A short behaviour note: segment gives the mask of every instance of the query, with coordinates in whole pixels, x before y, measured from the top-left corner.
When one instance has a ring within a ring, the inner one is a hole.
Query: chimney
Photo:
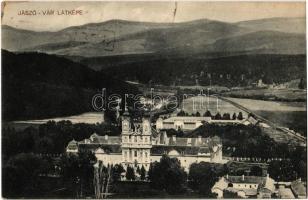
[[[300,182],[301,182],[301,177],[297,180]]]
[[[226,178],[227,180],[229,177],[227,173]]]
[[[198,143],[201,144],[202,142],[202,136],[198,136]]]
[[[108,135],[107,134],[104,136],[105,140],[108,140]]]
[[[244,173],[242,176],[242,181],[244,181]]]
[[[176,135],[172,135],[172,141],[175,142],[176,142]]]
[[[267,178],[269,178],[269,173],[267,173]]]
[[[163,139],[162,143],[165,144],[167,144],[167,134],[165,130],[163,133]]]
[[[161,142],[161,133],[159,131],[157,138],[157,144],[160,144]]]

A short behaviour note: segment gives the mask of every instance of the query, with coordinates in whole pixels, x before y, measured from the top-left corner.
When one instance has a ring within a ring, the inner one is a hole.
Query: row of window
[[[130,164],[126,163],[123,165],[127,167],[128,166],[130,166]],[[148,166],[148,164],[143,165],[147,168]],[[135,166],[136,168],[136,165]]]
[[[244,184],[246,185],[241,184],[237,184],[236,183],[237,187],[242,188],[242,187],[247,188],[257,188],[257,185],[253,184],[254,185],[250,184],[248,185]],[[236,185],[231,183],[230,183],[229,182],[228,187],[233,187]]]
[[[127,137],[126,135],[124,138],[124,142],[132,142],[137,143],[138,141],[138,137],[139,137],[139,141],[144,141],[146,144],[149,140],[148,141],[148,137],[144,137],[143,139],[143,136],[131,136],[131,135]]]
[[[134,157],[138,157],[138,151],[136,150],[133,151],[130,152],[132,153],[130,153],[127,151],[124,152],[124,156],[126,160],[130,154],[130,157],[131,157],[133,153]],[[139,158],[142,158],[143,154],[143,153],[141,150],[139,153]],[[148,158],[148,152],[144,152],[145,158]]]

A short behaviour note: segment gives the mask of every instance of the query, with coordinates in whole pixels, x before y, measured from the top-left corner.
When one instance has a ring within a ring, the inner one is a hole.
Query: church
[[[90,151],[94,152],[95,156],[105,164],[121,164],[125,167],[129,166],[138,167],[144,166],[146,170],[148,170],[151,162],[159,161],[164,153],[170,157],[176,157],[187,172],[192,163],[207,162],[218,163],[222,163],[222,144],[220,138],[216,136],[211,138],[203,138],[200,136],[196,138],[190,138],[171,136],[170,138],[165,131],[161,131],[154,129],[151,125],[150,116],[144,115],[140,122],[133,122],[130,117],[129,113],[126,110],[122,116],[122,132],[120,136],[100,136],[95,133],[90,136],[90,138],[79,141],[72,140],[68,145],[66,149],[67,153],[77,153],[80,151]]]

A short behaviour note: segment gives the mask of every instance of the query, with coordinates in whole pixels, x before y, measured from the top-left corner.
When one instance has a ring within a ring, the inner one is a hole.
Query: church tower
[[[122,162],[126,167],[129,166],[135,167],[139,166],[140,167],[144,166],[147,171],[150,165],[150,150],[152,146],[151,143],[151,128],[150,117],[146,115],[142,119],[141,125],[135,124],[134,125],[139,128],[131,129],[131,123],[129,114],[126,109],[122,117],[122,132],[121,136],[122,140]]]
[[[131,125],[129,112],[125,109],[125,111],[122,116],[122,135],[124,134],[128,134],[131,128]]]
[[[130,116],[128,111],[126,107],[124,112],[121,118],[122,122],[121,121],[122,127],[121,140],[122,140],[121,144],[122,150],[122,162],[126,168],[131,162],[132,157],[131,152],[130,146],[131,140],[131,134],[132,130],[131,129],[131,125]]]

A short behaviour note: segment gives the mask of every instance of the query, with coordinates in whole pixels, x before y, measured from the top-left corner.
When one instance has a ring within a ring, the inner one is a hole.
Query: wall
[[[103,161],[104,166],[106,164],[118,164],[122,162],[122,154],[106,154],[96,153],[95,155],[98,161],[99,160]]]
[[[240,189],[256,189],[258,188],[258,184],[254,184],[244,183],[233,183],[233,188]]]

